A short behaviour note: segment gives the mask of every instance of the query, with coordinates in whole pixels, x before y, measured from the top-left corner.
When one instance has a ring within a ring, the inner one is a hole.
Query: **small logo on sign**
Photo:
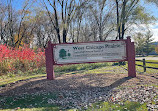
[[[69,50],[67,51],[64,49],[60,49],[59,53],[59,57],[63,59],[66,59],[71,56],[71,54],[67,52],[69,52]]]

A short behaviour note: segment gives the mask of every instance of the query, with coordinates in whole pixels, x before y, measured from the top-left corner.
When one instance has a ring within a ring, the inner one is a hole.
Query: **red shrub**
[[[22,46],[24,47],[18,48],[14,48],[8,47],[5,45],[0,45],[0,69],[3,69],[0,72],[1,73],[7,73],[9,70],[9,72],[17,70],[23,70],[21,71],[29,70],[33,70],[33,68],[37,68],[41,67],[45,65],[45,57],[44,53],[45,54],[41,49],[37,49],[37,53],[35,53],[35,51],[27,46],[27,45]]]

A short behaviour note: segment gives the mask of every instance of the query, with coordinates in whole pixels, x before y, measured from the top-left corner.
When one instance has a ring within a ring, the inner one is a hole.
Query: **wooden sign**
[[[126,60],[126,45],[125,41],[111,41],[107,42],[95,42],[85,43],[67,44],[59,44],[53,45],[54,47],[53,46],[54,63],[57,64],[64,64],[81,63],[103,62],[112,61],[121,61]]]
[[[76,43],[58,44],[51,44],[51,42],[49,40],[48,46],[45,51],[46,59],[46,64],[47,78],[51,80],[54,79],[55,79],[54,68],[53,70],[53,65],[59,65],[74,64],[87,63],[106,62],[113,62],[124,61],[128,61],[128,76],[132,77],[136,77],[135,64],[135,51],[134,44],[135,43],[131,42],[130,37],[126,37],[128,38],[125,40],[115,40],[100,42],[96,42],[80,43]]]

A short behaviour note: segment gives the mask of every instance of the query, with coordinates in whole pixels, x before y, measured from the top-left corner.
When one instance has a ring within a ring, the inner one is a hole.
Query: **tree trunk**
[[[121,38],[120,27],[119,12],[118,1],[119,0],[116,0],[116,4],[117,14],[117,25],[118,37],[117,35],[116,39],[119,38],[120,39]]]
[[[122,35],[120,39],[124,39],[125,27],[125,18],[126,12],[125,14],[126,6],[126,2],[127,4],[126,0],[124,0],[123,4],[122,15]]]
[[[57,13],[56,8],[53,8],[55,13],[55,17],[56,29],[58,39],[59,43],[61,43],[60,36],[60,31],[59,26]],[[55,0],[54,2],[54,7],[55,5]]]
[[[66,43],[66,39],[67,33],[65,27],[63,30],[63,43]]]

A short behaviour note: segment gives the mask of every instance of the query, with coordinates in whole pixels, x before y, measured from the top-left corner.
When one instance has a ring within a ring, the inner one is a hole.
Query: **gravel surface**
[[[111,90],[99,88],[92,89],[79,92],[77,90],[67,91],[69,90],[64,90],[60,92],[57,99],[53,99],[49,98],[48,101],[49,104],[57,104],[62,106],[64,108],[62,109],[72,108],[76,108],[81,110],[81,107],[83,107],[86,109],[87,107],[93,105],[91,104],[96,102],[103,101],[107,101],[113,103],[122,105],[124,104],[123,101],[128,101],[126,100],[133,102],[140,102],[141,104],[146,103],[147,103],[147,106],[148,110],[153,111],[154,109],[154,111],[158,110],[158,97],[155,96],[158,95],[158,89],[152,86],[147,87],[141,86],[137,87],[120,89],[118,88],[115,88]],[[156,104],[152,104],[152,101],[156,102]]]
[[[62,109],[70,108],[74,108],[81,109],[81,107],[85,107],[85,109],[93,103],[100,101],[107,101],[120,104],[123,104],[122,101],[133,101],[143,103],[147,103],[148,110],[151,111],[157,111],[158,109],[158,73],[152,74],[140,74],[136,76],[138,77],[133,78],[127,77],[128,75],[124,73],[123,74],[119,74],[118,72],[113,71],[113,73],[89,74],[75,74],[63,75],[59,77],[56,78],[56,80],[47,80],[45,77],[16,82],[16,83],[12,84],[2,87],[0,87],[0,96],[9,96],[18,95],[29,94],[50,93],[54,93],[58,94],[56,99],[50,98],[47,99],[48,104],[55,104],[60,105],[64,108]],[[153,104],[152,101],[155,101],[156,104]],[[122,70],[124,69],[119,69]]]
[[[123,101],[127,101],[138,102],[142,104],[145,103],[147,103],[147,107],[149,111],[157,111],[158,109],[158,88],[157,88],[153,86],[137,86],[135,87],[131,87],[127,88],[127,87],[120,90],[121,89],[115,89],[111,92],[112,96],[110,96],[114,99],[112,101],[115,103],[124,104],[120,102]],[[152,102],[153,101],[157,104],[153,104]]]

